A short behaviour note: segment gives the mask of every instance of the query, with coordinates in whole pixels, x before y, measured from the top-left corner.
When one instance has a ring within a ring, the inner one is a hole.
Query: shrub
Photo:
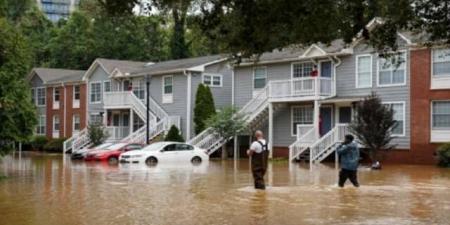
[[[450,143],[449,143],[441,145],[437,150],[438,164],[438,165],[442,167],[450,167]]]
[[[45,136],[34,136],[31,141],[31,147],[35,150],[43,151],[44,147],[48,142],[49,141],[47,137]]]
[[[88,135],[90,140],[93,144],[95,146],[102,144],[108,137],[109,135],[105,129],[105,127],[100,123],[94,123],[88,125]]]
[[[49,141],[49,142],[44,145],[44,150],[50,152],[62,152],[63,150],[63,144],[66,139],[67,138],[56,138]]]
[[[183,142],[185,141],[183,137],[182,137],[178,128],[174,125],[172,125],[168,133],[165,138],[165,141],[172,141],[179,142]]]
[[[194,120],[195,129],[195,133],[198,134],[202,132],[202,131],[206,129],[207,125],[206,121],[208,119],[216,114],[216,111],[213,96],[209,87],[205,85],[201,84],[199,84],[197,91],[195,100],[194,115],[193,122]]]

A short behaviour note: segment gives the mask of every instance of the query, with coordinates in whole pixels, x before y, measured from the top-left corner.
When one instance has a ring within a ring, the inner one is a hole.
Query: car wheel
[[[158,161],[157,158],[153,157],[150,157],[146,159],[145,163],[150,166],[155,165],[156,165]]]
[[[116,157],[112,157],[108,158],[108,163],[113,164],[117,164],[118,162],[118,158]]]
[[[202,162],[202,159],[198,156],[196,156],[192,158],[191,161],[193,164],[198,164]]]

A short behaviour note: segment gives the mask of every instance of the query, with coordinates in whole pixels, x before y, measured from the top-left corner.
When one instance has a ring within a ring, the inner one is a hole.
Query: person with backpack
[[[341,164],[341,169],[339,175],[339,179],[338,183],[339,187],[344,187],[344,184],[348,178],[355,187],[360,187],[357,178],[357,170],[359,163],[360,155],[359,150],[357,145],[354,141],[354,137],[349,134],[345,136],[345,141],[337,148],[337,152],[340,158]]]
[[[254,185],[255,189],[265,190],[264,176],[266,172],[267,168],[269,151],[267,142],[264,138],[262,131],[258,130],[255,134],[256,141],[252,143],[249,150],[247,150],[247,154],[251,159],[251,167],[254,180]]]

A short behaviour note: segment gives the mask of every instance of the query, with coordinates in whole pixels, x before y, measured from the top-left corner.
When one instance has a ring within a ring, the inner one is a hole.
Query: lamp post
[[[148,74],[146,76],[146,143],[147,145],[150,144],[149,135],[150,135],[149,133],[150,117],[149,113],[150,95],[150,78]]]

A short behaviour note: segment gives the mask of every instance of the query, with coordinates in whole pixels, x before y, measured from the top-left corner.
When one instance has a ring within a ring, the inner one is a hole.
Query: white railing
[[[310,147],[317,139],[317,134],[316,136],[317,129],[315,129],[313,125],[297,125],[297,139],[294,143],[289,146],[289,161],[293,160],[300,155]]]
[[[146,112],[147,108],[145,104],[131,91],[119,91],[117,92],[108,92],[104,93],[104,104],[106,108],[121,108],[128,107],[132,108],[141,119],[145,121],[146,119]],[[156,118],[166,117],[167,113],[152,99],[151,99],[149,107],[151,112],[149,115],[151,121],[156,122]],[[159,117],[159,115],[163,117]]]
[[[123,139],[122,138],[121,142],[130,143],[138,143],[145,144],[147,143],[146,138],[147,135],[146,130],[147,126],[145,124],[144,126],[134,132]],[[164,118],[155,124],[151,125],[149,131],[149,140],[153,139],[154,138],[167,130],[170,124],[170,119],[168,118]]]
[[[72,143],[72,151],[75,151],[81,149],[81,148],[89,146],[91,143],[88,134],[88,130],[89,129],[85,128],[79,132],[75,137]]]
[[[260,111],[267,107],[268,102],[269,86],[267,86],[259,92],[256,96],[256,97],[251,100],[238,111],[238,114],[243,115],[246,122],[249,122],[256,116],[260,113]]]
[[[117,141],[121,140],[126,137],[130,134],[130,127],[126,126],[109,126],[105,127],[105,129],[108,134],[109,135],[108,140]]]
[[[269,90],[269,98],[278,98],[301,97],[308,97],[329,96],[331,97],[334,93],[334,82],[331,78],[325,77],[305,77],[301,78],[296,78],[285,80],[273,80],[268,82]]]
[[[313,144],[310,148],[310,162],[319,162],[323,160],[324,159],[335,150],[336,145],[344,140],[345,135],[350,133],[348,128],[348,124],[337,124],[335,127],[322,137]]]

